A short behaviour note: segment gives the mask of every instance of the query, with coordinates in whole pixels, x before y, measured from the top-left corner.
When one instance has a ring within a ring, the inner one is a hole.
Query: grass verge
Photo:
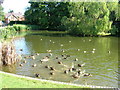
[[[47,81],[43,81],[30,79],[24,77],[20,77],[16,76],[3,73],[0,73],[0,78],[2,82],[1,81],[0,88],[84,88],[81,86],[77,86],[73,85],[63,84],[55,83]]]

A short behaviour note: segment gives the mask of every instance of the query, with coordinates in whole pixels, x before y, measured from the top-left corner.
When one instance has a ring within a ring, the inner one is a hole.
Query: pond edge
[[[84,88],[118,88],[116,87],[108,87],[100,86],[86,85],[75,84],[62,82],[50,80],[40,79],[30,77],[26,76],[18,75],[14,74],[1,71],[0,72],[0,73],[9,75],[21,78],[26,78],[27,79],[40,81],[45,82],[54,83],[59,84],[63,84],[75,86],[80,86]]]

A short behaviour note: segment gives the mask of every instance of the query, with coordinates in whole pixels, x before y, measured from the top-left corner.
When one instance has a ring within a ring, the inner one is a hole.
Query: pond
[[[39,79],[40,78],[50,80],[58,81],[67,82],[84,85],[94,85],[101,86],[118,87],[118,78],[119,74],[118,69],[120,66],[118,66],[118,37],[75,37],[67,35],[63,33],[62,34],[58,33],[58,34],[53,33],[53,35],[51,34],[41,34],[41,31],[32,31],[34,32],[28,34],[25,36],[14,40],[14,44],[16,48],[17,53],[21,54],[23,56],[21,57],[26,57],[30,55],[34,55],[35,58],[23,58],[20,62],[15,65],[4,67],[1,69],[4,71],[13,73],[21,75],[27,75],[25,76],[35,77],[35,73],[39,73],[40,75]],[[78,78],[74,78],[71,76],[77,72],[75,71],[69,72],[66,74],[63,72],[71,67],[74,67],[75,69],[80,70],[84,72],[90,73],[92,76],[82,76]],[[42,64],[41,60],[46,56],[50,56],[49,61],[43,62]],[[55,70],[51,70],[45,66],[55,67]],[[79,64],[86,64],[82,67],[79,67],[78,63]],[[25,60],[27,61],[23,63],[24,59]],[[65,56],[69,56],[66,59]],[[21,62],[23,66],[20,66]],[[35,55],[37,53],[40,55]],[[51,71],[52,73],[54,75],[51,75]]]

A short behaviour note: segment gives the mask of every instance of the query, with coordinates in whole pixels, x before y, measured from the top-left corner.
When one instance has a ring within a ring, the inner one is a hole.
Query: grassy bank
[[[23,77],[24,78],[15,76],[12,75],[9,75],[4,73],[0,73],[0,79],[2,82],[1,83],[3,84],[0,84],[0,88],[84,88],[81,86],[69,85],[65,84],[61,84],[45,81],[43,81],[30,79]]]

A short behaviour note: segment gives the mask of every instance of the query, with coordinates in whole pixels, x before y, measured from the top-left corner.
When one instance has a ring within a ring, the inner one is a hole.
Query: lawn
[[[84,88],[82,86],[78,86],[65,84],[61,84],[47,81],[43,81],[31,79],[23,77],[20,77],[16,76],[3,73],[0,73],[0,80],[3,82],[0,82],[0,88]]]

